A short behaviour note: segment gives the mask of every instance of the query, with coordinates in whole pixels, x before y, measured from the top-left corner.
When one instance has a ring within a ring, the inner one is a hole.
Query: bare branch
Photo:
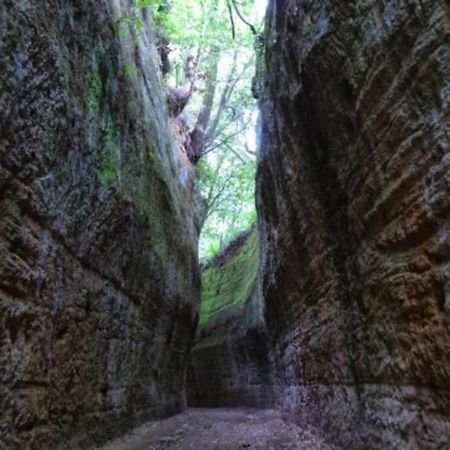
[[[227,143],[225,142],[221,142],[221,144],[228,148],[230,151],[244,163],[248,165],[252,166],[252,163],[245,159],[235,150]]]
[[[239,10],[236,3],[236,0],[231,0],[235,10],[238,16],[244,24],[246,24],[251,30],[254,35],[257,36],[258,34],[254,26],[245,19]]]
[[[228,10],[229,14],[230,21],[232,28],[232,36],[233,40],[234,40],[236,36],[234,19],[233,14],[232,8],[230,2],[230,0],[228,0],[227,3]]]

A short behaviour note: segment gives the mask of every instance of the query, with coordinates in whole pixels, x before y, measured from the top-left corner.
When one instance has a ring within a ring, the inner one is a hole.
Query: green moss
[[[119,147],[116,130],[111,117],[107,116],[103,130],[102,143],[97,165],[100,179],[103,184],[108,187],[114,184],[118,177],[119,169],[118,155]]]
[[[259,253],[258,244],[257,233],[252,231],[237,251],[220,262],[214,263],[203,272],[202,277],[203,288],[202,297],[202,304],[200,316],[200,326],[205,324],[225,310],[238,307],[244,304],[251,294],[256,282],[258,270]]]
[[[156,157],[154,148],[150,147],[147,150],[147,155],[148,157],[151,161],[155,161]]]
[[[132,63],[128,63],[124,65],[124,70],[125,74],[129,77],[135,77],[138,73],[138,67],[136,66],[137,65]]]
[[[102,93],[102,85],[100,76],[97,68],[94,68],[91,72],[88,78],[86,96],[87,94],[87,103],[89,119],[91,120],[97,118],[100,108],[100,104]]]
[[[103,93],[103,86],[98,67],[94,67],[88,78],[87,84],[86,97],[89,122],[95,124],[101,121],[100,132],[98,136],[98,146],[99,150],[96,156],[98,174],[101,181],[105,186],[110,187],[117,180],[119,168],[118,159],[118,143],[117,132],[111,114],[107,111],[102,111],[101,105]]]

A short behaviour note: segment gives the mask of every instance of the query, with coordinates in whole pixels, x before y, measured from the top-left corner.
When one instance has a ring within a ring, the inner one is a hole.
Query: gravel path
[[[189,409],[182,414],[168,419],[152,422],[144,425],[124,437],[108,444],[100,450],[226,450],[253,449],[280,450],[285,449],[300,450],[330,450],[334,448],[311,430],[306,430],[296,425],[283,420],[280,412],[274,410],[232,409],[220,408],[222,409]]]

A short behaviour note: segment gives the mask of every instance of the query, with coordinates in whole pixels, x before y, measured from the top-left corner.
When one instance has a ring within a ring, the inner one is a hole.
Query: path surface
[[[130,434],[105,446],[100,450],[230,450],[249,449],[280,450],[285,449],[300,450],[330,450],[334,448],[310,430],[305,430],[296,425],[284,421],[280,413],[274,410],[232,409],[189,409],[183,414],[167,419],[148,423],[135,430]]]

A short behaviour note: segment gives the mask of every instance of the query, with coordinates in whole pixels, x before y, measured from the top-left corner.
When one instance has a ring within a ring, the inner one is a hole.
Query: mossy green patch
[[[105,186],[110,187],[117,180],[119,171],[118,156],[119,151],[117,131],[111,115],[109,111],[102,108],[102,98],[104,91],[98,67],[94,67],[89,76],[87,84],[87,105],[89,121],[96,124],[101,120],[102,124],[100,127],[101,132],[98,136],[98,146],[99,150],[96,156],[98,174],[101,181]]]
[[[128,63],[124,65],[124,70],[125,74],[129,77],[133,77],[137,76],[138,72],[138,67],[136,66],[137,65],[132,63]]]
[[[117,180],[119,171],[118,156],[119,147],[116,130],[111,117],[107,116],[105,123],[102,141],[101,151],[98,160],[98,167],[100,179],[105,186],[110,187]]]
[[[87,85],[87,92],[86,90],[88,112],[89,120],[93,120],[98,116],[100,108],[100,104],[102,93],[102,84],[99,72],[96,66],[90,73],[88,78]]]
[[[154,148],[150,147],[147,150],[147,155],[148,157],[151,161],[155,161],[156,157]]]
[[[219,261],[213,263],[203,272],[202,277],[203,288],[202,297],[202,304],[200,316],[200,326],[204,325],[214,318],[223,311],[243,305],[250,296],[255,286],[258,272],[259,250],[257,233],[253,230],[246,238],[237,250]]]

